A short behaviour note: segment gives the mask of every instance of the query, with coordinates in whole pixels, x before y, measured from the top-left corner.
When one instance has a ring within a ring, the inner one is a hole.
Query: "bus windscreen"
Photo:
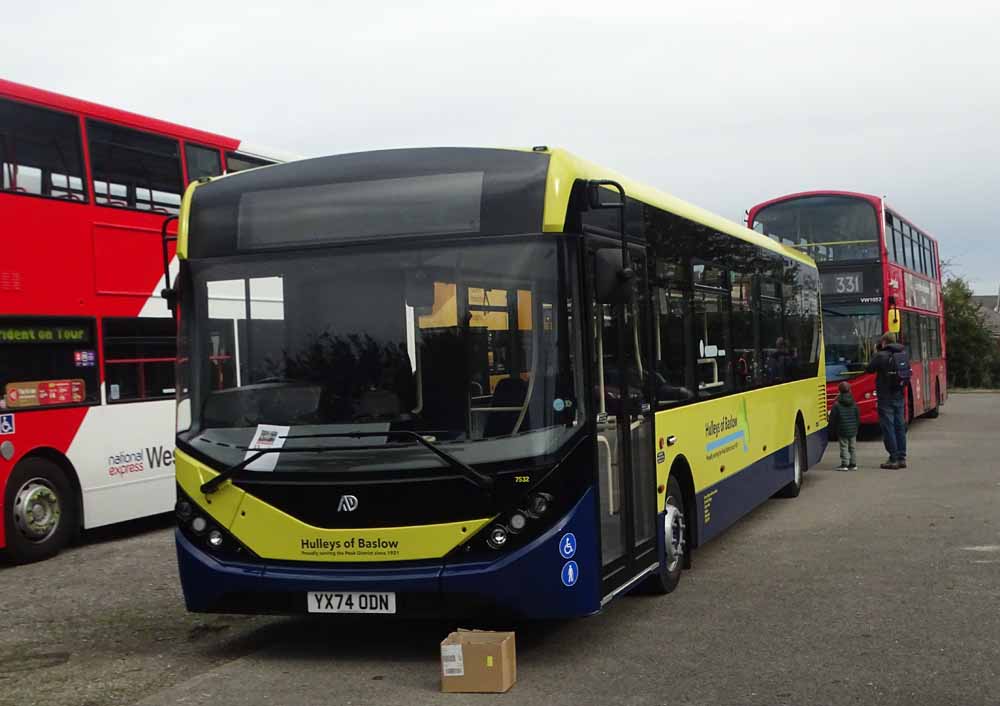
[[[759,210],[754,219],[754,229],[783,243],[801,249],[817,261],[843,261],[876,260],[879,256],[879,239],[878,222],[875,210],[867,201],[845,196],[813,196],[782,201]]]
[[[875,351],[875,346],[882,331],[882,317],[879,305],[851,305],[831,306],[823,307],[823,322],[825,345],[826,369],[828,381],[840,380],[851,375],[862,373]]]
[[[259,424],[293,428],[299,433],[408,430],[432,436],[435,443],[493,447],[467,453],[500,456],[526,453],[521,444],[504,441],[528,435],[547,446],[562,443],[582,412],[578,369],[573,365],[571,303],[561,272],[566,265],[563,243],[531,238],[512,242],[354,252],[282,255],[253,263],[203,262],[192,267],[194,294],[200,314],[192,333],[192,360],[202,360],[200,372],[210,383],[192,404],[194,428],[217,441],[246,446]],[[328,444],[339,449],[359,444],[337,438]],[[224,447],[214,446],[207,453],[222,453]],[[282,465],[297,461],[282,454]]]

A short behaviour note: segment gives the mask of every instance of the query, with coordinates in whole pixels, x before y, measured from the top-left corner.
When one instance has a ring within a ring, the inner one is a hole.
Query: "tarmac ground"
[[[600,615],[581,620],[525,624],[517,630],[518,683],[505,695],[439,694],[439,641],[455,626],[442,623],[402,623],[191,615],[184,610],[177,578],[170,516],[87,533],[82,543],[43,563],[0,568],[0,704],[49,706],[331,704],[417,705],[442,703],[719,705],[886,704],[1000,704],[1000,434],[1000,394],[953,395],[937,420],[917,420],[910,429],[908,470],[879,471],[885,452],[876,436],[858,444],[862,469],[856,473],[833,472],[839,461],[834,443],[822,463],[807,474],[799,499],[770,501],[694,554],[694,566],[671,596],[628,596],[612,602]]]

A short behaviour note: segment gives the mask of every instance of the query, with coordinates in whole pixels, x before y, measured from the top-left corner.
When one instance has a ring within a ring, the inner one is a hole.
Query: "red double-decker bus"
[[[938,242],[886,204],[882,197],[845,191],[810,191],[783,196],[755,206],[748,211],[748,225],[755,230],[808,253],[818,264],[822,286],[828,405],[833,405],[840,381],[849,381],[861,412],[862,423],[875,424],[878,420],[874,375],[863,372],[880,335],[886,330],[898,330],[912,362],[912,380],[906,392],[906,419],[922,415],[934,417],[947,397],[946,352]]]
[[[191,180],[273,163],[275,159],[247,149],[240,141],[0,80],[0,432],[1,546],[14,561],[35,560],[55,553],[80,530],[170,510],[175,500],[173,466],[175,323],[158,293],[164,284],[161,227],[165,218],[178,212],[183,190]]]

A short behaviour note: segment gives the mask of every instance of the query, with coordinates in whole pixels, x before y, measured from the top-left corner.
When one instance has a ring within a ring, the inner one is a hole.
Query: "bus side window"
[[[752,388],[759,373],[758,342],[756,338],[753,305],[753,274],[733,272],[731,276],[732,328],[732,337],[734,382],[737,390]]]
[[[689,353],[691,349],[691,336],[687,333],[691,318],[689,297],[680,291],[658,287],[653,290],[655,307],[654,330],[655,364],[655,397],[660,407],[677,405],[693,398],[693,360]]]
[[[44,196],[82,203],[88,201],[84,182],[79,122],[76,117],[0,98],[0,190],[10,193]]]
[[[130,129],[114,124],[88,119],[87,124],[95,202],[100,205],[141,210],[164,214],[177,214],[180,205],[182,185],[179,143],[175,140],[162,136]]]
[[[784,355],[786,350],[782,327],[781,285],[769,276],[758,276],[759,301],[758,308],[758,335],[761,353],[761,375],[760,384],[768,385],[782,382],[786,380]]]
[[[236,152],[226,152],[226,173],[233,173],[262,166],[274,164],[274,162]]]
[[[694,294],[694,318],[695,338],[697,342],[697,363],[699,396],[707,397],[716,396],[733,391],[730,342],[729,310],[730,306],[729,296],[725,292],[696,290]]]
[[[896,246],[894,226],[894,220],[891,213],[885,212],[885,225],[884,229],[885,235],[885,245],[888,259],[893,262],[896,262]]]
[[[786,375],[789,380],[808,378],[817,375],[821,332],[819,324],[819,283],[816,271],[795,260],[786,260],[782,302],[784,314],[784,339],[787,349]]]
[[[200,178],[217,176],[223,173],[219,150],[212,148],[204,147],[190,143],[185,143],[185,156],[189,182]]]
[[[176,326],[173,318],[105,318],[103,322],[103,337],[106,398],[109,403],[128,402],[169,398],[175,395]]]

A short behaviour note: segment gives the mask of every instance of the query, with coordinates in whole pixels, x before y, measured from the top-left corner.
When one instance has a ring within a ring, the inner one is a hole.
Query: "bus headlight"
[[[201,534],[207,529],[208,523],[205,518],[200,516],[196,516],[191,522],[190,526],[192,530],[197,534]]]
[[[494,549],[500,549],[505,545],[508,539],[508,534],[507,529],[499,525],[492,528],[489,533],[487,540],[487,544]]]
[[[210,546],[214,548],[218,548],[222,546],[223,542],[223,537],[222,533],[218,530],[212,530],[208,536],[208,542]]]

